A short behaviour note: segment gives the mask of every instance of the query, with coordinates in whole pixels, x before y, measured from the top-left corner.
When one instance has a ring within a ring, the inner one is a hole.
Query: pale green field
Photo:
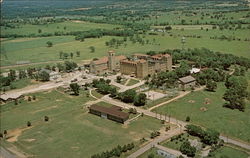
[[[60,31],[65,32],[63,33],[74,31],[85,31],[93,29],[112,29],[118,27],[122,27],[118,25],[104,24],[100,24],[87,22],[81,21],[74,20],[76,21],[69,21],[57,23],[47,24],[42,25],[38,25],[24,24],[20,25],[20,28],[13,28],[15,29],[9,28],[5,29],[4,27],[1,27],[1,34],[4,35],[10,34],[25,35],[33,34],[38,35],[44,33],[52,33]],[[39,28],[40,29],[43,31],[40,33],[38,33]],[[63,28],[66,27],[66,29]]]
[[[49,92],[33,94],[37,96],[37,101],[30,102],[26,101],[14,106],[14,103],[9,103],[5,105],[1,105],[1,133],[5,128],[11,135],[11,131],[25,128],[27,120],[32,122],[32,128],[23,131],[18,138],[18,142],[13,142],[13,144],[23,151],[37,158],[48,158],[63,157],[80,158],[85,157],[87,158],[94,154],[109,150],[118,145],[124,145],[132,142],[136,143],[143,137],[149,137],[151,132],[159,129],[162,125],[159,120],[147,117],[142,117],[127,126],[123,126],[122,124],[93,115],[88,113],[86,108],[84,105],[85,102],[91,100],[91,98],[87,98],[85,92],[81,92],[80,96],[72,96],[56,91]],[[46,115],[50,118],[49,122],[44,122],[42,118]]]
[[[117,37],[113,37],[107,36],[100,38],[91,39],[87,39],[83,42],[75,41],[73,36],[48,37],[44,38],[24,39],[13,40],[2,42],[2,46],[6,51],[7,59],[3,56],[1,56],[2,61],[1,62],[2,66],[16,64],[16,62],[21,61],[39,62],[59,60],[59,52],[61,51],[69,53],[79,51],[81,52],[81,56],[72,58],[76,61],[101,57],[107,55],[108,50],[113,49],[118,53],[116,54],[129,55],[135,53],[143,53],[147,52],[151,50],[158,51],[162,51],[168,49],[172,49],[181,48],[181,37],[175,36],[171,37],[167,35],[163,36],[160,33],[158,36],[154,35],[147,35],[145,39],[148,39],[152,44],[148,44],[142,45],[138,43],[134,44],[128,40],[126,48],[123,44],[117,49],[106,46],[105,42],[113,38],[120,39]],[[250,48],[249,46],[250,42],[240,41],[226,41],[214,40],[206,38],[202,39],[194,38],[186,38],[186,48],[200,48],[204,47],[215,51],[219,51],[225,53],[230,53],[238,56],[242,56],[250,58]],[[52,47],[48,48],[46,44],[47,41],[52,41],[55,45]],[[91,53],[89,47],[94,45],[95,49],[95,53]],[[155,39],[156,43],[153,43],[153,39]],[[177,31],[174,33],[177,34]]]

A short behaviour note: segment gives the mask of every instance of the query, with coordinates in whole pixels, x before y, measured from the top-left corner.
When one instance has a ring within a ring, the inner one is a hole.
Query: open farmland
[[[159,33],[159,35],[146,35],[144,39],[149,41],[149,44],[145,44],[143,45],[129,41],[126,42],[126,45],[122,45],[117,48],[112,48],[105,45],[105,42],[109,41],[113,38],[117,39],[121,39],[123,38],[107,36],[98,39],[94,38],[87,39],[83,42],[75,41],[73,36],[66,36],[50,37],[36,38],[28,39],[30,38],[25,38],[17,40],[13,40],[2,42],[3,48],[6,50],[7,59],[3,55],[1,65],[12,65],[19,61],[27,61],[34,62],[51,61],[62,60],[59,57],[59,51],[68,52],[73,52],[80,51],[81,53],[80,57],[75,57],[72,59],[76,61],[97,58],[104,56],[110,49],[114,49],[118,54],[129,55],[135,53],[145,53],[150,50],[157,51],[163,51],[169,49],[181,48],[180,40],[183,35],[194,34],[200,34],[205,36],[204,40],[197,38],[186,38],[185,48],[200,48],[204,47],[215,51],[219,51],[225,53],[230,53],[239,56],[250,57],[249,48],[249,42],[245,41],[235,41],[217,40],[211,39],[203,34],[210,33],[215,35],[217,33],[212,30],[207,32],[198,30],[183,31],[173,30],[173,37],[167,34],[163,35]],[[46,43],[48,40],[54,43],[53,47],[47,47]],[[95,52],[91,53],[89,47],[91,46],[95,46]],[[239,31],[241,36],[246,36],[247,32],[243,32]]]

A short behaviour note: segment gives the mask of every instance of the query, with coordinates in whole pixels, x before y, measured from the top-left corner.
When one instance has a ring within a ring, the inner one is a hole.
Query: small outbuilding
[[[195,86],[196,84],[196,79],[194,77],[190,76],[186,76],[186,77],[179,78],[179,84],[180,82],[179,87],[182,88],[184,90],[188,88],[191,88]]]
[[[94,114],[103,118],[109,119],[120,123],[124,123],[129,117],[129,114],[121,111],[121,108],[117,106],[107,107],[97,105],[93,105],[89,107],[89,113],[90,113]]]

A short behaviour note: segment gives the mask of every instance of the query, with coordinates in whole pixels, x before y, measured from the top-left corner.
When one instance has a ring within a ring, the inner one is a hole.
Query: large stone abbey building
[[[108,57],[104,57],[98,60],[92,61],[90,64],[90,72],[93,73],[98,74],[102,74],[109,71],[120,71],[122,74],[134,76],[138,78],[143,78],[149,75],[150,74],[151,75],[161,71],[171,71],[172,69],[172,56],[168,54],[159,54],[151,56],[150,55],[140,54],[134,54],[132,58],[130,59],[124,56],[115,56],[115,52],[113,51],[109,51],[108,53]]]

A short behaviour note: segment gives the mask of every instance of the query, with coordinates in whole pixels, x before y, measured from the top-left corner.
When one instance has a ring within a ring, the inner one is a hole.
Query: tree
[[[210,91],[214,92],[217,87],[217,86],[216,82],[212,81],[213,80],[208,80],[206,84],[206,88],[209,92]]]
[[[191,145],[189,141],[185,141],[180,147],[180,151],[184,154],[191,157],[194,157],[196,152],[196,148],[192,146]]]
[[[188,115],[186,118],[186,122],[189,122],[190,121],[190,117]]]
[[[5,131],[3,132],[6,137],[7,134],[7,130],[3,130]]]
[[[189,70],[191,69],[189,65],[185,62],[183,62],[185,61],[181,62],[180,67],[176,69],[176,73],[179,78],[182,77],[186,76],[190,74],[190,71]]]
[[[137,94],[134,100],[134,105],[137,106],[142,106],[146,104],[146,97],[147,97],[145,93],[140,93],[138,96]]]
[[[69,55],[68,53],[63,53],[63,59],[67,59]]]
[[[217,143],[219,139],[219,132],[216,131],[211,129],[208,129],[207,131],[203,133],[203,135],[202,142],[209,145],[216,144],[217,144]]]
[[[117,83],[121,83],[122,77],[121,76],[117,76],[116,79]]]
[[[44,116],[44,121],[47,122],[49,121],[49,117],[48,116]]]
[[[224,107],[227,107],[233,109],[239,109],[240,111],[244,111],[245,109],[245,99],[248,95],[247,91],[248,83],[245,77],[241,76],[232,76],[226,80],[225,85],[227,88],[227,89],[223,97],[227,102],[228,103],[224,104]]]
[[[80,57],[80,51],[76,51],[77,57]]]
[[[36,96],[32,96],[32,99],[35,100],[36,100]]]
[[[79,91],[80,87],[77,83],[71,83],[70,86],[71,89],[74,93],[74,95],[79,95]]]
[[[8,76],[9,76],[11,81],[14,81],[16,78],[16,71],[14,70],[10,70],[9,74],[8,72]]]
[[[134,99],[136,95],[136,91],[132,89],[128,89],[130,90],[126,90],[125,92],[119,93],[119,95],[118,95],[121,100],[126,103],[130,103],[134,102]]]
[[[27,77],[26,72],[23,70],[19,70],[19,79],[22,79]]]
[[[91,53],[94,53],[95,51],[95,47],[94,46],[90,46],[89,48]]]
[[[77,64],[75,62],[65,61],[64,65],[65,63],[65,67],[66,71],[70,72],[71,71],[75,69],[76,67],[77,69]]]
[[[54,44],[50,41],[47,41],[46,45],[47,43],[47,47],[52,47],[53,45]]]
[[[65,68],[61,63],[57,63],[57,67],[59,70],[59,72],[61,72],[65,70]]]
[[[48,72],[44,71],[40,72],[39,71],[39,76],[38,76],[40,80],[46,82],[44,81],[49,81],[50,80],[50,76]]]
[[[74,54],[71,52],[70,55],[72,60]]]
[[[38,33],[42,33],[42,30],[40,29],[38,29]]]
[[[154,154],[152,153],[148,155],[148,158],[154,158]]]
[[[30,121],[27,122],[27,127],[30,127],[32,125]]]
[[[61,60],[63,57],[63,51],[60,51],[59,54]]]

